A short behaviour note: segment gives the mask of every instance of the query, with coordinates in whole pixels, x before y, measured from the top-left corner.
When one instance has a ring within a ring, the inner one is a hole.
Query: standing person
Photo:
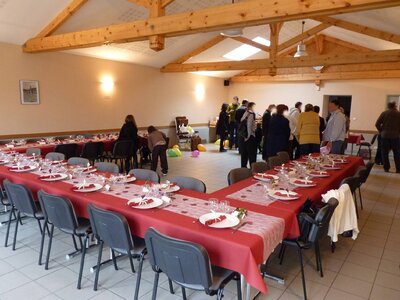
[[[255,138],[256,136],[256,143],[259,155],[260,154],[262,154],[262,140],[263,136],[262,127],[261,123],[257,122],[256,127]]]
[[[325,145],[331,148],[331,153],[336,154],[342,154],[342,148],[346,135],[346,118],[344,114],[340,110],[340,105],[338,100],[331,100],[328,105],[328,109],[330,113],[330,116],[326,126],[323,136],[323,141],[322,145]]]
[[[272,114],[272,113],[276,111],[276,105],[274,104],[270,104],[267,109],[264,113],[262,117],[262,132],[263,138],[262,157],[264,161],[266,158],[267,138],[268,134],[269,124]]]
[[[120,131],[118,139],[119,141],[123,141],[128,140],[132,142],[131,156],[133,157],[134,168],[137,168],[138,164],[137,156],[138,144],[138,130],[137,125],[135,119],[133,115],[127,115],[125,119],[125,122],[121,128]],[[130,159],[128,158],[125,165],[126,167],[126,171],[129,171],[130,167]]]
[[[380,134],[381,138],[381,146],[382,160],[385,172],[389,172],[390,167],[389,156],[390,149],[392,149],[396,168],[396,173],[400,173],[400,113],[395,102],[389,102],[388,105],[388,109],[382,113],[377,120],[375,125]]]
[[[222,152],[227,152],[224,148],[224,142],[228,136],[229,128],[229,117],[227,111],[228,107],[228,103],[223,103],[221,107],[221,112],[220,110],[219,118],[217,123],[216,130],[217,135],[219,135],[220,139],[220,146],[219,151]]]
[[[236,110],[235,114],[235,118],[237,126],[238,128],[241,121],[241,120],[243,116],[247,109],[248,101],[249,100],[244,99],[242,102],[241,106]],[[244,138],[238,134],[238,145],[239,153],[241,154],[244,143]]]
[[[377,148],[375,158],[375,164],[378,165],[383,165],[382,160],[382,152],[381,147],[382,149],[381,142],[381,136],[378,132],[377,141]]]
[[[294,150],[293,152],[294,147],[294,143],[296,132],[296,127],[294,118],[291,116],[288,110],[285,110],[283,114],[288,120],[289,122],[290,134],[288,144],[288,150],[287,150],[291,161],[292,160],[294,159],[294,154],[293,156]]]
[[[291,131],[289,125],[289,121],[284,115],[287,110],[288,112],[288,106],[281,104],[277,106],[277,113],[272,116],[270,121],[267,140],[267,146],[266,159],[270,158],[269,157],[277,155],[277,152],[284,151],[288,151],[289,139]]]
[[[151,170],[156,171],[157,169],[158,160],[160,158],[162,175],[166,176],[168,172],[168,163],[166,153],[167,149],[166,136],[164,133],[158,130],[153,126],[149,126],[147,130],[148,132],[148,146],[152,154]]]
[[[298,120],[296,131],[296,135],[299,142],[301,155],[307,155],[311,153],[316,153],[320,152],[320,123],[319,114],[315,113],[312,104],[307,104],[305,107],[305,112],[301,113]]]
[[[319,116],[320,123],[320,128],[319,126],[320,134],[320,139],[322,142],[322,136],[326,126],[325,123],[325,119],[323,117]],[[318,114],[319,115],[320,111],[320,107],[318,106],[314,106],[314,112]]]
[[[256,128],[256,116],[254,110],[255,106],[255,102],[249,102],[246,112],[242,116],[240,125],[239,130],[243,136],[244,140],[244,144],[242,148],[241,157],[241,166],[245,168],[248,161],[250,165],[257,160],[257,147],[255,134]]]
[[[301,112],[302,106],[302,102],[296,102],[295,107],[291,108],[289,113],[291,118],[294,123],[294,132],[296,132],[297,128],[297,124],[299,116]],[[299,145],[298,141],[294,135],[293,140],[292,146],[294,153],[294,158],[297,159],[300,157],[300,152]]]
[[[233,97],[233,101],[228,107],[227,112],[229,115],[229,147],[230,151],[233,147],[234,144],[236,149],[238,147],[237,124],[236,122],[235,115],[237,108],[238,110],[239,104],[239,98],[236,96]]]

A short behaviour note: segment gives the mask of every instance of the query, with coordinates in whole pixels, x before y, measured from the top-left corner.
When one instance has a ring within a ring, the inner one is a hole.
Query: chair
[[[45,159],[51,160],[54,161],[61,161],[65,160],[65,155],[62,153],[52,152],[50,152],[46,154]]]
[[[117,174],[119,173],[119,167],[115,163],[105,162],[98,162],[94,164],[94,165],[98,171],[103,172],[105,172]]]
[[[359,197],[360,201],[361,209],[363,209],[363,203],[362,198],[361,187],[367,180],[374,165],[374,162],[370,161],[366,164],[365,168],[364,166],[359,167],[359,168],[357,171],[355,176],[358,177],[359,177],[359,185],[357,188],[359,192]]]
[[[78,145],[74,143],[70,143],[72,144],[60,144],[55,146],[55,152],[63,153],[65,155],[65,159],[68,159],[72,157],[76,157],[77,155],[77,149]]]
[[[91,229],[89,220],[81,218],[77,219],[75,212],[71,203],[68,199],[60,196],[51,195],[41,190],[38,193],[38,197],[44,214],[45,226],[50,225],[49,239],[45,266],[45,270],[48,270],[51,249],[53,237],[54,227],[58,228],[61,231],[72,236],[74,244],[75,251],[67,255],[71,257],[81,253],[81,259],[77,287],[79,290],[81,287],[82,273],[83,271],[85,255]],[[44,230],[42,233],[38,265],[42,265],[42,260],[45,237]],[[79,249],[77,246],[75,237],[77,237],[80,245]],[[83,243],[82,238],[86,238]]]
[[[270,170],[270,169],[267,163],[263,162],[255,162],[251,164],[251,169],[252,173],[263,173],[268,170]]]
[[[371,159],[372,157],[372,152],[371,148],[372,146],[375,142],[378,136],[378,134],[374,134],[370,142],[364,141],[365,142],[360,142],[359,148],[357,154],[357,156],[359,156],[361,151],[362,147],[367,147],[368,151],[369,151],[369,155],[368,159]]]
[[[354,201],[356,211],[357,219],[359,216],[357,203],[356,190],[359,188],[360,184],[360,177],[356,175],[354,176],[345,178],[341,181],[340,186],[344,184],[348,184],[352,194]]]
[[[228,185],[231,185],[235,183],[243,180],[252,176],[252,172],[250,169],[246,168],[235,168],[237,169],[232,169],[228,174],[227,178],[228,182]]]
[[[282,264],[285,252],[287,246],[292,246],[297,248],[299,256],[301,269],[304,299],[307,299],[306,285],[304,273],[304,268],[302,251],[305,250],[310,249],[314,246],[317,270],[320,272],[320,276],[323,277],[322,261],[320,251],[319,240],[322,230],[320,230],[328,224],[333,213],[338,204],[338,200],[334,198],[331,198],[326,205],[321,208],[317,213],[314,218],[306,213],[300,213],[298,217],[301,229],[300,237],[296,239],[287,239],[282,241],[282,245],[279,256],[280,258],[280,264]]]
[[[107,157],[108,161],[110,162],[114,161],[116,164],[120,163],[120,169],[121,171],[125,170],[127,171],[129,167],[129,161],[132,155],[132,150],[133,146],[132,141],[126,140],[122,140],[124,141],[119,141],[115,142],[111,156]]]
[[[39,148],[31,147],[33,148],[28,148],[26,151],[26,155],[31,156],[36,155],[34,156],[38,156],[37,157],[41,155],[41,149]]]
[[[104,143],[102,142],[88,142],[83,145],[83,147],[82,152],[80,156],[87,159],[93,164],[97,160],[101,159],[103,155],[104,149]]]
[[[44,226],[43,229],[40,221],[44,219],[43,213],[40,208],[36,205],[32,195],[30,191],[24,185],[11,183],[7,178],[3,183],[7,193],[10,202],[12,206],[7,227],[5,242],[5,247],[7,247],[10,227],[11,225],[11,217],[13,212],[17,211],[16,218],[15,229],[14,233],[13,244],[12,249],[15,250],[17,234],[18,230],[18,226],[21,221],[21,214],[27,217],[33,218],[37,220],[41,234],[44,230]]]
[[[90,165],[90,163],[88,159],[80,157],[72,157],[67,160],[68,165],[70,165],[86,167],[89,165]]]
[[[272,156],[268,158],[268,164],[271,169],[272,169],[276,166],[280,166],[284,163],[280,157],[278,156]]]
[[[290,162],[290,157],[288,153],[289,152],[283,151],[279,152],[277,152],[277,156],[279,156],[283,164],[284,162],[285,164],[289,162]]]
[[[136,300],[138,299],[140,284],[142,270],[144,258],[147,252],[144,241],[145,240],[137,238],[134,243],[129,225],[125,217],[115,212],[108,211],[98,208],[92,204],[88,204],[88,208],[92,230],[96,238],[100,243],[96,268],[96,272],[94,284],[94,290],[97,291],[100,268],[105,262],[101,263],[103,246],[106,244],[110,247],[113,262],[115,270],[118,270],[116,252],[129,256],[130,265],[133,273],[135,273],[135,269],[133,263],[133,259],[139,259],[139,268],[137,276],[135,293],[134,298]]]
[[[178,177],[174,177],[169,181],[176,183],[179,187],[199,192],[205,193],[206,191],[206,186],[204,182],[198,179],[192,177],[182,176],[176,176]]]
[[[238,299],[242,299],[241,291],[240,278],[238,273],[223,268],[211,266],[209,257],[207,252],[201,245],[186,241],[180,240],[161,234],[153,228],[149,228],[145,235],[145,240],[151,266],[155,274],[153,289],[152,299],[155,300],[157,296],[157,289],[160,272],[166,273],[167,278],[182,287],[183,300],[187,300],[185,289],[187,288],[192,290],[203,291],[210,296],[217,295],[217,299],[222,299],[225,285],[229,283],[233,279],[237,281],[237,289]]]
[[[145,169],[133,169],[129,171],[129,174],[133,174],[135,178],[140,179],[138,180],[150,181],[156,183],[160,183],[160,177],[157,172],[151,170]]]

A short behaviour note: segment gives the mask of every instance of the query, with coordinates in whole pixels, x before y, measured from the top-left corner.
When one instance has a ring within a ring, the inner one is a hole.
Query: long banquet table
[[[201,244],[206,248],[210,256],[211,262],[215,265],[230,269],[242,274],[249,284],[263,293],[267,292],[267,288],[260,274],[259,265],[263,263],[279,244],[283,238],[300,235],[296,216],[300,208],[308,197],[317,202],[321,200],[321,194],[332,188],[337,188],[343,178],[353,175],[358,167],[363,164],[362,159],[355,157],[349,157],[349,163],[343,166],[342,170],[330,171],[331,176],[327,178],[317,179],[318,183],[317,187],[297,190],[302,196],[299,200],[291,201],[286,204],[277,201],[265,204],[254,201],[250,198],[234,199],[231,195],[241,191],[246,195],[258,183],[252,179],[245,180],[210,194],[201,193],[183,189],[173,194],[171,206],[162,209],[142,210],[132,208],[127,205],[127,200],[141,194],[143,181],[136,181],[132,184],[117,186],[111,191],[107,192],[79,193],[72,191],[72,184],[77,183],[74,179],[68,181],[48,182],[41,181],[37,173],[16,173],[9,171],[6,166],[0,166],[0,182],[7,178],[15,183],[25,184],[35,194],[38,190],[42,189],[49,193],[67,197],[71,200],[78,216],[88,217],[87,204],[92,203],[100,207],[121,213],[126,217],[134,234],[142,238],[149,227],[154,227],[166,234]],[[206,227],[198,222],[198,217],[205,213],[209,212],[208,203],[209,198],[228,199],[232,208],[239,207],[248,209],[247,224],[233,234],[231,229],[220,230]]]

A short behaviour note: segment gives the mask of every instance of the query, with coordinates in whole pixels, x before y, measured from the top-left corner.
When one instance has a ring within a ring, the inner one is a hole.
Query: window
[[[245,59],[261,51],[261,49],[245,44],[244,44],[225,54],[223,57],[228,59],[231,60],[240,61]],[[266,46],[270,46],[270,41],[264,38],[258,36],[258,37],[252,39],[253,41]]]

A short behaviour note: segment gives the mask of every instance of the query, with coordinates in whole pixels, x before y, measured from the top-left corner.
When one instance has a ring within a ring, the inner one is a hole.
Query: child
[[[262,130],[261,123],[257,123],[256,131],[255,132],[255,136],[257,148],[260,154],[261,152],[262,154],[262,149],[261,145],[263,134]]]
[[[166,153],[167,148],[166,139],[166,135],[160,131],[159,131],[153,126],[149,126],[147,130],[148,132],[148,146],[152,154],[151,170],[155,171],[157,170],[158,158],[160,158],[162,175],[166,176],[168,172],[168,165]]]

